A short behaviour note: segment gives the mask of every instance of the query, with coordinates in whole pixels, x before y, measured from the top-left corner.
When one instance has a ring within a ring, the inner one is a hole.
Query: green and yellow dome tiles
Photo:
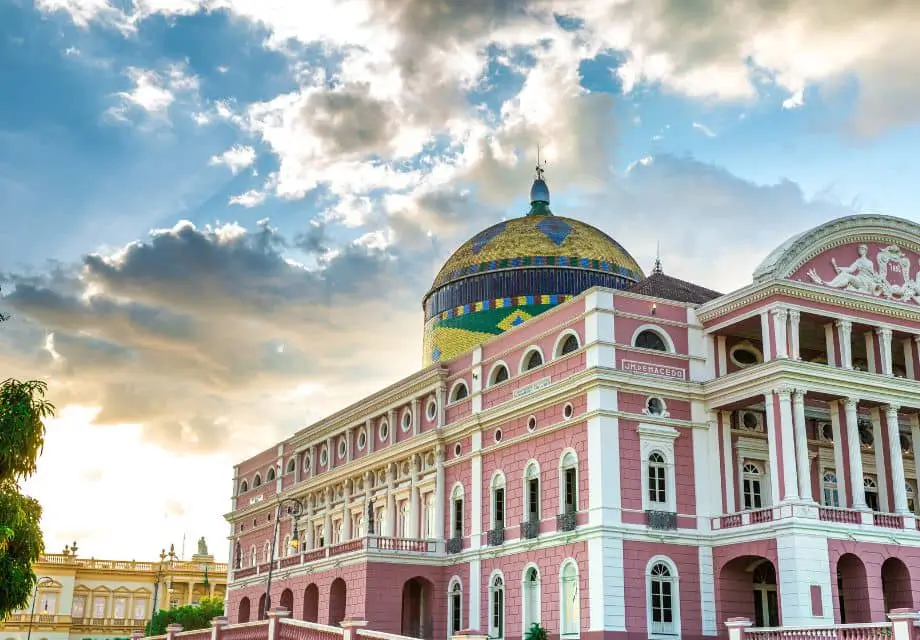
[[[631,255],[618,243],[600,230],[577,220],[553,215],[549,208],[549,193],[539,168],[531,192],[532,209],[526,216],[502,221],[485,229],[463,244],[448,260],[438,274],[423,303],[425,314],[424,354],[425,364],[452,359],[486,340],[544,312],[594,286],[624,289],[645,278],[642,271]]]

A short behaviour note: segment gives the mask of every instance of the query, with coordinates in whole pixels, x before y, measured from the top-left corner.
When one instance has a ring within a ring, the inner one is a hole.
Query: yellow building
[[[115,638],[130,638],[133,630],[142,630],[152,614],[156,597],[156,608],[163,609],[198,603],[202,597],[225,599],[228,564],[215,562],[202,539],[197,552],[190,561],[180,560],[173,550],[161,553],[159,560],[149,562],[84,558],[78,556],[76,543],[59,554],[45,554],[33,567],[39,582],[33,615],[31,607],[8,616],[0,625],[0,640],[63,640],[107,640]]]

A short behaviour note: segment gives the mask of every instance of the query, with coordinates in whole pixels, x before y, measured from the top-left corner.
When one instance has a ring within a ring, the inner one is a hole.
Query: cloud
[[[133,114],[139,111],[156,120],[168,123],[168,110],[177,100],[177,96],[193,99],[197,99],[199,84],[198,78],[189,72],[184,62],[170,65],[163,71],[130,67],[126,69],[125,74],[135,86],[129,91],[118,92],[117,96],[120,100],[119,104],[109,108],[106,113],[115,120],[126,122],[130,121]]]
[[[228,167],[234,175],[243,169],[251,166],[254,162],[256,157],[256,153],[254,148],[250,146],[235,145],[219,155],[213,156],[209,162],[212,165],[224,165]]]
[[[712,138],[717,137],[717,134],[708,127],[702,124],[697,122],[693,122],[692,127],[702,133],[707,137]]]

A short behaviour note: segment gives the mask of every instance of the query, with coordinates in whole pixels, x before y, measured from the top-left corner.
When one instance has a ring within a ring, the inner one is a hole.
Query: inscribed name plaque
[[[545,377],[517,389],[513,393],[513,398],[519,398],[533,393],[549,386],[551,382],[551,377]]]
[[[686,376],[685,370],[681,368],[625,359],[621,361],[621,370],[633,373],[661,377],[679,380],[684,380]]]

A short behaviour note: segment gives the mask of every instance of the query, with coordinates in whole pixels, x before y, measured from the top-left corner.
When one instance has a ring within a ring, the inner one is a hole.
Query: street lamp
[[[278,534],[279,525],[281,517],[281,509],[283,505],[289,504],[287,511],[293,518],[293,526],[291,546],[296,549],[299,543],[298,539],[297,522],[296,518],[300,516],[304,510],[304,504],[300,499],[294,498],[286,498],[281,500],[277,503],[275,520],[271,542],[269,564],[265,596],[265,607],[264,611],[266,616],[271,607],[271,600],[270,591],[274,565],[275,551],[275,545]]]
[[[32,627],[34,618],[36,600],[38,591],[41,585],[49,582],[53,582],[52,578],[46,576],[39,578],[36,582],[34,590],[30,616],[29,621],[27,635],[27,640],[30,640]],[[45,613],[47,613],[47,609],[45,609]]]
[[[164,548],[160,554],[160,561],[158,564],[154,587],[153,604],[151,618],[157,612],[158,596],[158,589],[164,573],[163,569],[166,558],[169,557],[171,563],[174,561],[176,556],[172,544],[170,551],[167,555]],[[171,582],[169,588],[171,591]]]

